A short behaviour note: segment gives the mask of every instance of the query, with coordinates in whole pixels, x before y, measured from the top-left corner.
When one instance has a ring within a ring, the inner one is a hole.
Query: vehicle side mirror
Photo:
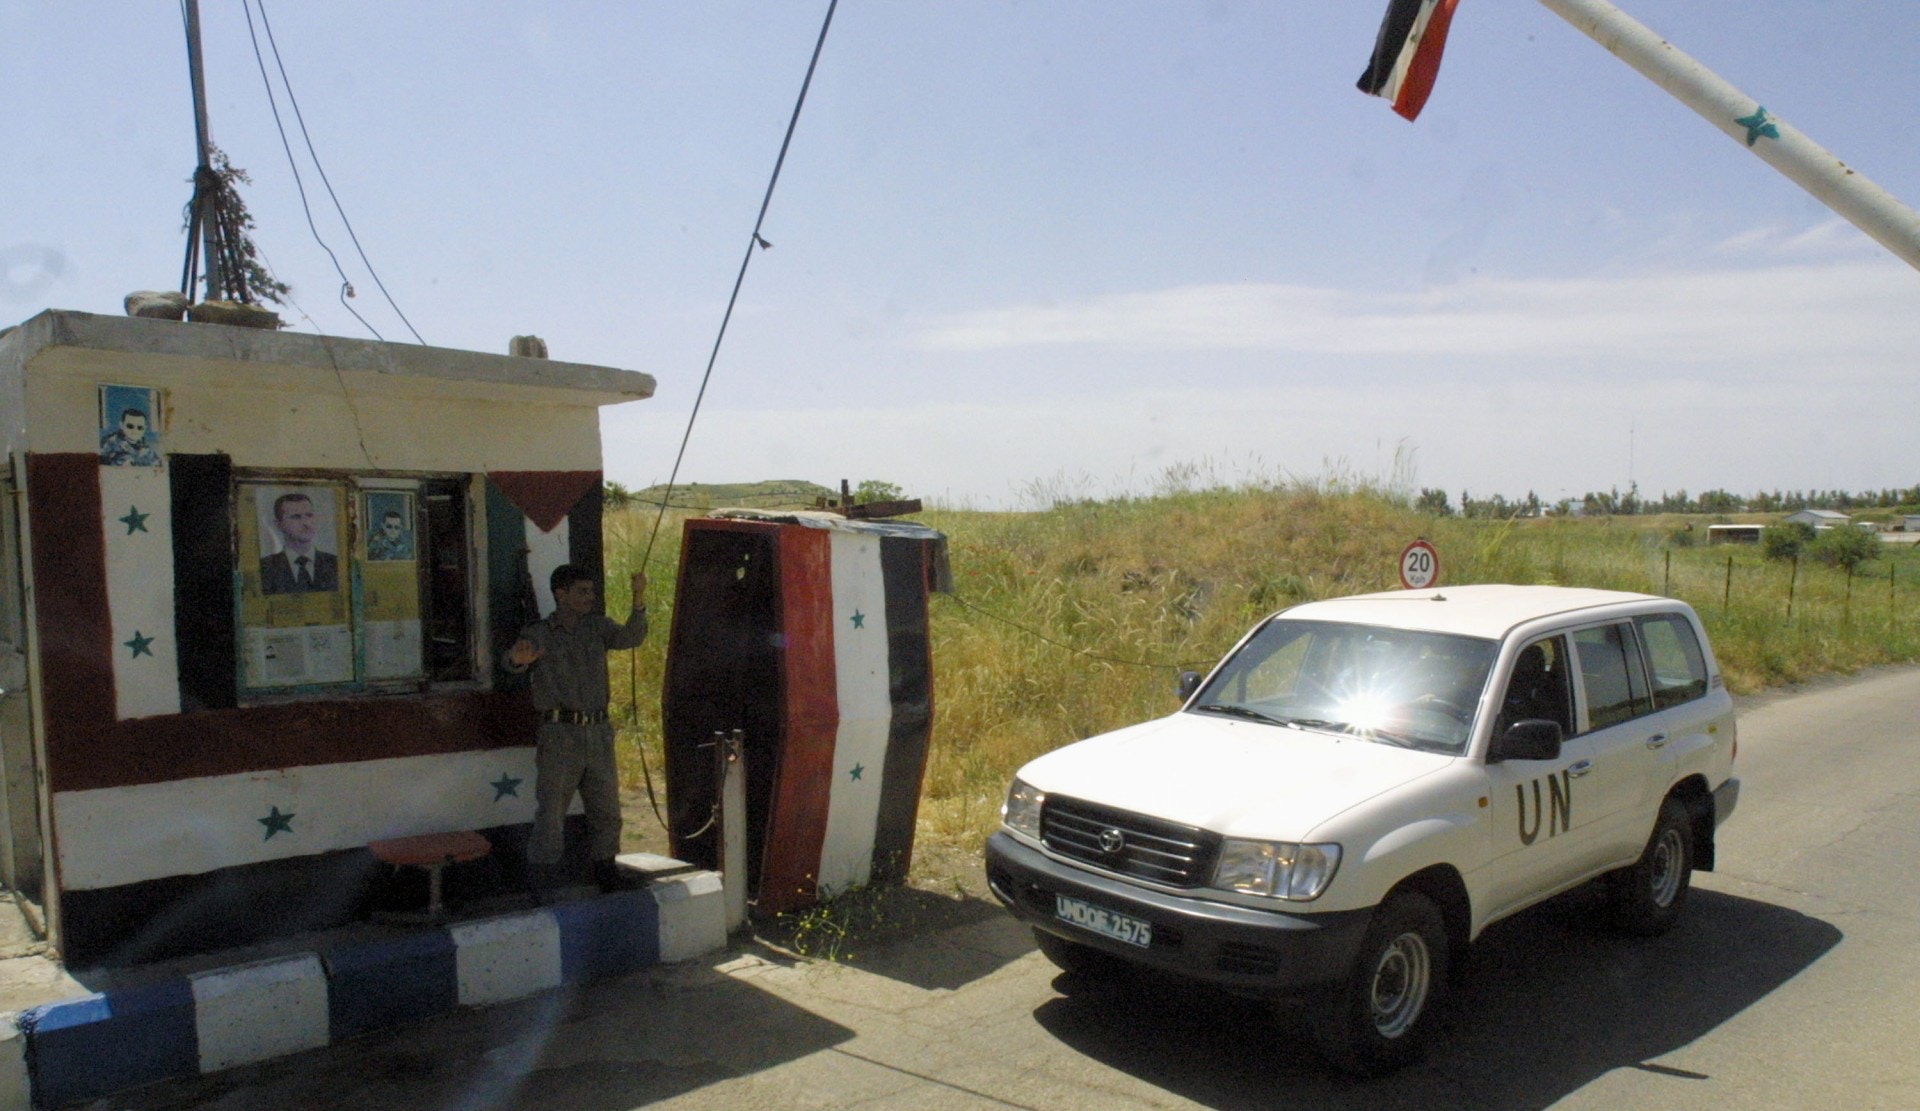
[[[1494,763],[1515,759],[1526,760],[1550,760],[1559,758],[1563,739],[1563,730],[1559,723],[1544,719],[1526,719],[1514,723],[1502,734],[1496,737],[1491,747],[1488,763]]]
[[[1183,703],[1190,699],[1200,686],[1203,676],[1199,671],[1181,671],[1177,679],[1176,686],[1177,697]]]

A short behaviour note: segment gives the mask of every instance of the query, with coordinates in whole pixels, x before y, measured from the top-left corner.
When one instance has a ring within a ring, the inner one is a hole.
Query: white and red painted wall
[[[2,575],[11,599],[0,647],[23,658],[29,687],[0,704],[0,748],[9,782],[5,880],[36,888],[69,963],[127,964],[338,925],[362,912],[381,873],[364,846],[383,837],[479,828],[508,848],[532,817],[532,716],[524,695],[495,671],[496,648],[526,620],[551,608],[546,575],[562,561],[601,567],[599,406],[650,397],[653,379],[632,371],[417,346],[56,311],[39,314],[0,338],[0,416],[14,497]],[[351,567],[331,600],[263,599],[258,557],[266,543],[248,484],[321,485],[342,491],[326,522]],[[402,492],[418,511],[413,564],[374,565],[360,494]],[[258,678],[259,653],[285,652],[304,636],[316,659],[334,653],[342,670],[273,686]],[[109,453],[103,435],[124,396],[150,398],[149,454]],[[394,583],[412,608],[414,655],[383,666],[376,640],[407,622],[379,622],[380,592]],[[257,624],[270,605],[284,626],[263,640]],[[312,617],[331,606],[356,615],[343,625]]]

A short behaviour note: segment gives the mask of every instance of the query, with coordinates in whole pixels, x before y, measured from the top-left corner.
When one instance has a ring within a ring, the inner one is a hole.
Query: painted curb
[[[11,1014],[0,1013],[0,1111],[58,1107],[99,1098],[140,1085],[263,1061],[443,1014],[460,1006],[485,1006],[573,984],[617,977],[663,961],[690,959],[725,947],[724,895],[718,874],[685,870],[656,880],[646,888],[602,897],[186,975],[126,989],[87,995]]]

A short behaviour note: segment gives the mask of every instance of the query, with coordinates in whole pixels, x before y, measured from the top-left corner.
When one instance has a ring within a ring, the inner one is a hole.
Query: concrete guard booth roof
[[[339,926],[366,915],[385,874],[364,848],[373,840],[476,829],[494,841],[493,875],[508,874],[533,813],[533,715],[524,692],[493,661],[520,625],[551,609],[546,577],[563,561],[602,569],[599,406],[651,397],[654,379],[638,372],[538,359],[220,326],[48,310],[0,337],[0,421],[8,449],[0,569],[0,743],[6,779],[0,880],[44,904],[54,944],[71,965],[129,965]]]

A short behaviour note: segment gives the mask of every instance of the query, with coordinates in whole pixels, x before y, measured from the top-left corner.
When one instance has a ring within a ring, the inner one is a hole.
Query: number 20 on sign
[[[1440,562],[1436,549],[1424,539],[1411,542],[1401,553],[1399,567],[1402,586],[1409,590],[1429,588],[1438,584],[1440,577]]]

